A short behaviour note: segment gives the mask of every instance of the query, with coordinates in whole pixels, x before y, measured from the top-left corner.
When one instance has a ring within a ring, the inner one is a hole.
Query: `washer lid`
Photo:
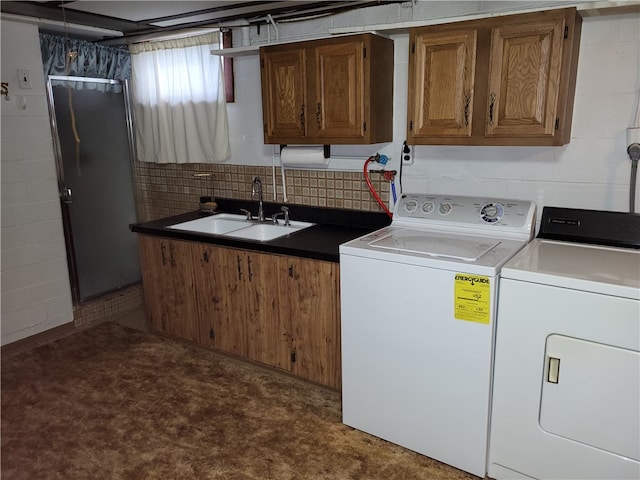
[[[407,229],[398,229],[368,243],[368,247],[411,253],[423,254],[435,257],[445,257],[474,262],[501,243],[499,239],[481,239],[474,237],[462,235],[454,236],[432,233],[426,234],[422,231]]]

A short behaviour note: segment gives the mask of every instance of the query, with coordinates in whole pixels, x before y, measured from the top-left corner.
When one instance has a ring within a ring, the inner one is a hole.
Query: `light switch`
[[[22,89],[31,89],[32,87],[31,78],[31,74],[30,70],[24,69],[18,69],[18,73],[19,87]]]

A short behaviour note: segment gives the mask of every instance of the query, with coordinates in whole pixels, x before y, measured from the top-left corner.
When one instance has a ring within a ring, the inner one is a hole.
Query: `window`
[[[222,162],[230,158],[230,151],[223,72],[220,57],[211,55],[210,50],[219,43],[219,34],[215,32],[199,36],[135,44],[130,47],[132,55],[132,93],[136,127],[137,156],[139,161],[162,163],[207,163]]]

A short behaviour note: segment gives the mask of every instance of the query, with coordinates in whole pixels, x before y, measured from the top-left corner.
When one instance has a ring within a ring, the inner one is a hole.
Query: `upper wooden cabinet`
[[[571,8],[412,29],[410,35],[408,128],[408,142],[414,144],[496,145],[562,145],[569,142],[570,137],[579,43],[582,21],[575,8]]]
[[[264,139],[266,144],[367,144],[392,141],[393,123],[393,40],[371,34],[357,35],[266,47],[260,49],[264,129]]]

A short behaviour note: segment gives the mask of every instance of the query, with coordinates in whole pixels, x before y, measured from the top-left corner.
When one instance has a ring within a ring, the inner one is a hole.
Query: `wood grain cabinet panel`
[[[488,91],[489,95],[486,130],[486,136],[525,136],[554,137],[557,116],[562,60],[562,53],[565,18],[559,17],[544,22],[496,27],[492,29]]]
[[[367,144],[391,141],[393,128],[393,40],[371,34],[356,35],[265,47],[260,48],[262,97],[264,126],[264,140],[266,144]]]
[[[262,61],[262,85],[265,129],[265,138],[302,137],[306,136],[306,123],[305,114],[308,107],[306,100],[306,50],[302,48],[294,48],[283,51],[275,51],[268,55],[263,55]]]
[[[411,29],[410,37],[408,131],[408,142],[415,144],[488,145],[564,145],[570,141],[577,63],[582,21],[575,8],[569,8]]]
[[[279,262],[280,266],[278,274],[279,281],[280,317],[289,321],[291,341],[291,371],[301,377],[339,390],[341,383],[340,330],[339,295],[339,265],[334,263],[297,258],[281,257]]]
[[[226,352],[241,356],[247,355],[248,345],[246,336],[248,307],[245,301],[244,286],[244,252],[218,247],[212,245],[195,243],[192,250],[197,298],[201,344],[219,349]]]
[[[193,272],[193,263],[191,259],[191,243],[182,241],[143,235],[139,235],[139,247],[141,259],[145,301],[150,326],[152,330],[181,338],[195,343],[200,341],[198,319],[198,311]]]
[[[415,60],[412,64],[411,78],[413,78],[411,96],[413,100],[408,106],[410,118],[414,119],[412,130],[414,137],[446,136],[463,137],[471,137],[471,120],[473,112],[475,61],[476,47],[476,29],[463,30],[448,32],[425,32],[414,36]]]
[[[334,388],[340,388],[340,350],[338,265],[333,263],[271,254],[143,235],[139,235],[145,301],[151,330],[193,342],[286,371],[303,378]]]
[[[364,52],[365,46],[363,41],[354,41],[337,44],[321,45],[314,49],[315,72],[316,124],[316,135],[323,138],[344,137],[363,138],[366,130],[364,118],[365,103],[364,98]]]

